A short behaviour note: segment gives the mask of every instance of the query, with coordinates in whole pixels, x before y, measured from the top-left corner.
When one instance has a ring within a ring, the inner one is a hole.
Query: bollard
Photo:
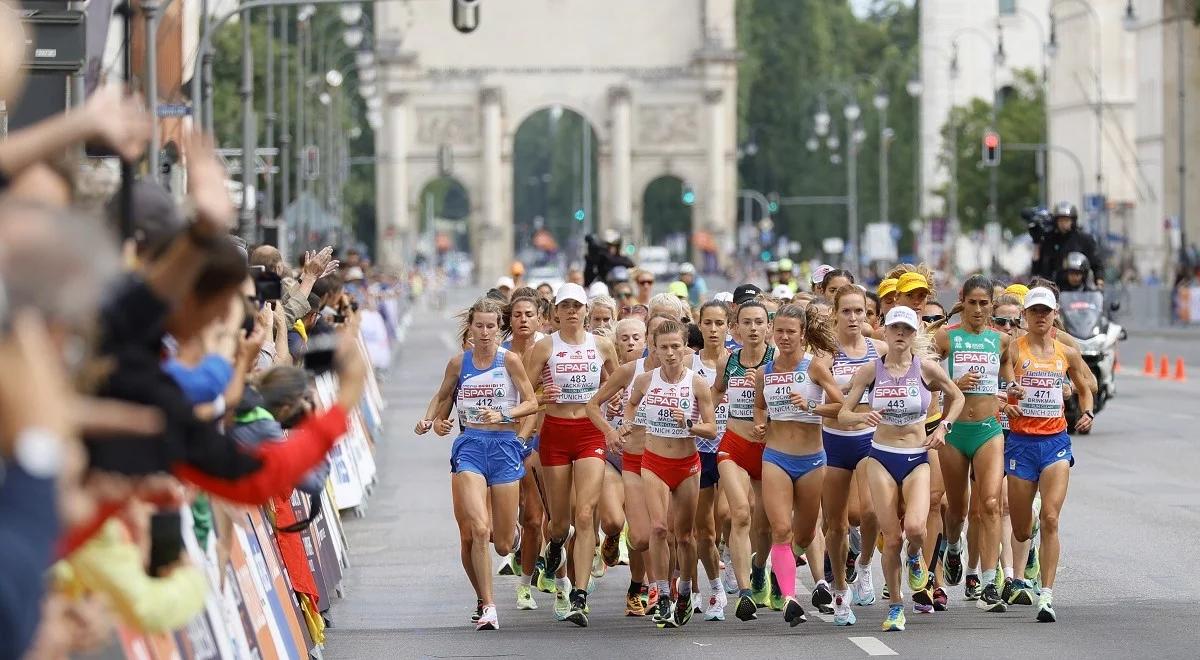
[[[1158,376],[1159,379],[1166,380],[1170,378],[1169,360],[1166,355],[1161,355],[1160,370]]]
[[[1181,358],[1177,358],[1176,363],[1176,368],[1175,373],[1174,380],[1178,382],[1184,382],[1186,381],[1184,360]]]
[[[1154,357],[1151,352],[1147,352],[1145,358],[1143,374],[1147,376],[1154,376]]]

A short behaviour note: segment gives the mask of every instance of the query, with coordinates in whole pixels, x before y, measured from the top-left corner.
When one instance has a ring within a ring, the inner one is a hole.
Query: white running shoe
[[[591,571],[591,576],[594,578],[600,578],[604,576],[607,568],[601,556],[600,547],[598,545],[594,554]]]
[[[864,566],[860,564],[858,568],[858,575],[856,581],[850,585],[852,591],[851,604],[858,606],[869,606],[874,604],[876,599],[875,592],[873,586],[873,577],[870,565]]]
[[[554,606],[554,612],[556,620],[561,621],[565,621],[571,610],[571,605],[569,595],[571,588],[569,579],[564,578],[560,580],[555,580],[556,588]]]
[[[726,594],[735,594],[739,592],[736,576],[733,565],[728,546],[722,545],[720,552],[720,557],[723,565],[722,572],[722,583]]]
[[[482,614],[480,618],[476,623],[476,631],[491,630],[498,630],[499,626],[498,622],[497,611],[494,605],[483,606]]]
[[[834,616],[834,624],[838,626],[850,626],[856,624],[856,617],[850,606],[850,603],[847,598],[848,595],[846,591],[841,591],[834,594],[833,608]]]
[[[532,588],[527,584],[518,584],[516,591],[516,596],[517,606],[519,610],[536,610],[538,606],[532,595]]]
[[[707,606],[704,612],[704,617],[706,621],[725,621],[725,615],[724,610],[727,604],[727,595],[722,589],[710,595],[707,601]]]

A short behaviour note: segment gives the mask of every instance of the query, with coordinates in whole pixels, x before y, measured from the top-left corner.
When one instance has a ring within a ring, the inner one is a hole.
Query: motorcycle
[[[1106,308],[1103,292],[1094,291],[1065,291],[1060,294],[1060,317],[1066,330],[1076,341],[1083,358],[1095,378],[1097,389],[1093,398],[1093,414],[1099,414],[1108,400],[1116,394],[1114,367],[1118,342],[1127,338],[1127,334],[1123,327],[1110,319],[1109,313],[1119,310],[1119,304],[1114,302]],[[1065,404],[1067,421],[1071,433],[1076,433],[1076,423],[1081,414],[1077,396],[1073,394]]]

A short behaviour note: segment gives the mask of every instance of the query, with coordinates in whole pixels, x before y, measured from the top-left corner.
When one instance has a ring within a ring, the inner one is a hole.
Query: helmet
[[[778,267],[779,271],[784,273],[791,274],[794,267],[793,261],[789,258],[784,258],[778,261]]]
[[[1076,207],[1068,202],[1060,202],[1053,207],[1051,214],[1052,218],[1064,217],[1068,217],[1074,220],[1078,220],[1079,215]]]
[[[779,262],[775,261],[772,261],[767,263],[765,268],[767,273],[775,273],[779,272]]]
[[[1063,261],[1062,266],[1063,271],[1077,271],[1087,273],[1090,269],[1090,264],[1085,255],[1079,252],[1069,252]]]
[[[617,231],[613,229],[604,230],[603,237],[604,243],[610,245],[619,245],[621,241],[621,234]]]

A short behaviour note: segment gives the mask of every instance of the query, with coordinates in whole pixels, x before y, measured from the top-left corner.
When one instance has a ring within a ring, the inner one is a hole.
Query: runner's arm
[[[849,391],[843,399],[837,417],[838,422],[845,425],[868,423],[872,414],[878,420],[878,414],[873,411],[860,413],[853,410],[870,384],[874,376],[875,365],[869,362],[860,367],[855,373],[851,381]]]
[[[703,378],[694,374],[692,387],[696,395],[696,399],[699,410],[700,422],[694,423],[691,430],[694,435],[711,440],[716,439],[717,429],[714,407],[711,392]]]
[[[821,387],[825,394],[826,402],[813,408],[812,412],[822,417],[836,420],[842,407],[842,393],[831,373],[832,356],[823,354],[815,357],[809,366],[809,376],[815,383]]]

